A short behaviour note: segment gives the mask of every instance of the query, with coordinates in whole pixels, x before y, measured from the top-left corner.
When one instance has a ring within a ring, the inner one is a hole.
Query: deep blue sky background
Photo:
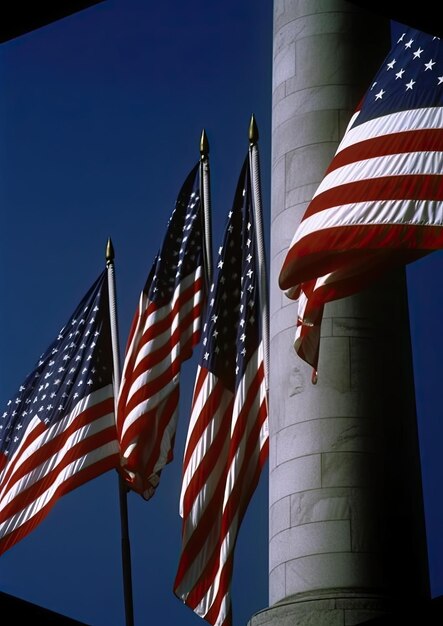
[[[105,264],[105,243],[110,235],[115,246],[119,328],[122,352],[139,294],[163,236],[180,185],[199,157],[200,133],[205,127],[210,144],[213,235],[214,251],[218,248],[248,144],[248,124],[253,112],[259,126],[265,230],[268,242],[270,205],[272,21],[272,0],[178,1],[108,0],[94,7],[0,45],[0,289],[0,406],[5,404],[58,331]],[[60,499],[39,527],[0,558],[0,590],[95,626],[124,626],[124,612],[120,541],[120,520],[117,476],[110,472]],[[204,622],[174,596],[172,590],[180,550],[180,521],[178,510],[181,464],[197,356],[184,366],[175,461],[165,469],[157,494],[147,503],[133,493],[128,498],[136,626],[159,623],[201,626]],[[433,596],[443,594],[443,514],[441,505],[443,420],[440,397],[443,345],[440,320],[443,309],[443,258],[439,251],[408,268],[413,344]],[[242,526],[235,554],[233,601],[235,623],[239,626],[268,604],[268,491],[267,464]]]

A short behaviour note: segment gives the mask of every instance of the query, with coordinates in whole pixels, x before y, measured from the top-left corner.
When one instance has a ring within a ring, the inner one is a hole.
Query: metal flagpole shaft
[[[209,143],[204,129],[201,134],[200,149],[200,191],[202,198],[205,250],[204,250],[207,272],[207,287],[209,288],[212,282],[212,248],[211,225],[211,208],[210,185],[209,160]]]
[[[128,524],[127,493],[127,488],[121,476],[119,474],[119,494],[122,540],[122,559],[126,626],[134,626],[132,587],[132,577],[130,547]],[[117,401],[120,384],[120,370],[119,341],[117,317],[114,263],[114,250],[110,237],[107,242],[106,255],[106,263],[108,280],[111,334],[113,356],[114,382],[115,414],[117,410]]]
[[[260,290],[260,298],[262,309],[263,333],[264,357],[266,389],[269,390],[269,328],[268,305],[268,292],[267,281],[266,260],[263,229],[263,219],[261,197],[261,184],[258,145],[259,134],[254,115],[252,114],[249,129],[249,158],[252,182],[253,200],[253,204],[256,226],[257,251],[258,255],[258,265],[260,273],[260,278],[259,282]]]

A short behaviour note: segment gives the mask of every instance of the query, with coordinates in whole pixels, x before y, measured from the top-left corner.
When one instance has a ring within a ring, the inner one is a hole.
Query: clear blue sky
[[[218,247],[248,144],[248,124],[253,112],[259,126],[265,227],[268,240],[270,205],[272,19],[272,0],[251,0],[147,2],[143,0],[108,0],[98,5],[0,46],[0,290],[3,296],[0,312],[0,406],[6,403],[104,266],[106,241],[110,235],[115,247],[119,327],[122,350],[141,289],[164,233],[179,187],[199,156],[200,133],[205,128],[210,144],[213,234],[214,250]],[[39,527],[0,558],[0,590],[95,626],[124,626],[124,613],[117,476],[110,472],[60,499]],[[132,493],[128,498],[136,626],[161,623],[200,626],[205,623],[172,594],[180,547],[180,521],[178,510],[181,462],[197,357],[184,365],[175,461],[165,469],[159,489],[149,503]],[[413,343],[433,595],[443,595],[443,513],[441,505],[443,421],[440,397],[443,336],[439,322],[443,304],[443,258],[439,251],[408,268]],[[268,605],[268,468],[267,464],[240,531],[235,557],[233,604],[235,624],[244,626],[251,615]]]

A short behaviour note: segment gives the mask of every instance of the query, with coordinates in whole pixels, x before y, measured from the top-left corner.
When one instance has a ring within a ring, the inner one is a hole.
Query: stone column
[[[250,626],[348,626],[394,610],[404,602],[429,598],[429,583],[405,273],[402,269],[362,293],[327,305],[322,326],[318,384],[311,384],[311,368],[294,353],[293,344],[297,306],[279,290],[277,277],[293,234],[334,153],[352,113],[390,47],[389,22],[344,0],[274,0],[274,22],[271,209],[270,340],[269,607],[251,617]]]

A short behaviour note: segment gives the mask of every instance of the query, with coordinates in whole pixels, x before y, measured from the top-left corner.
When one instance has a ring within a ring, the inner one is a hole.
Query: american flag
[[[206,300],[206,277],[205,273],[202,204],[200,200],[199,163],[191,171],[181,189],[168,225],[163,245],[155,258],[148,278],[139,300],[128,338],[118,401],[117,423],[122,457],[122,476],[130,488],[147,499],[151,498],[159,482],[162,469],[172,461],[178,414],[179,390],[179,376],[182,363],[191,357],[195,345],[199,342],[201,333],[201,318]]]
[[[259,280],[249,166],[245,160],[239,180],[232,210],[229,214],[223,245],[220,249],[215,281],[211,288],[203,336],[202,352],[195,381],[190,422],[184,454],[180,512],[182,519],[182,549],[174,586],[175,595],[213,626],[230,626],[232,619],[230,591],[233,568],[234,549],[240,525],[259,479],[262,468],[268,456],[268,416],[265,383],[262,314],[259,292]]]
[[[30,533],[43,519],[61,496],[112,468],[118,468],[119,452],[115,425],[112,358],[107,276],[105,270],[93,284],[72,315],[9,402],[0,418],[0,553],[4,552]]]
[[[405,29],[394,44],[353,116],[330,164],[293,237],[279,275],[279,287],[295,300],[302,294],[295,346],[300,356],[317,367],[319,327],[324,303],[350,295],[368,286],[385,272],[417,259],[443,246],[443,49],[439,38],[413,29]]]

